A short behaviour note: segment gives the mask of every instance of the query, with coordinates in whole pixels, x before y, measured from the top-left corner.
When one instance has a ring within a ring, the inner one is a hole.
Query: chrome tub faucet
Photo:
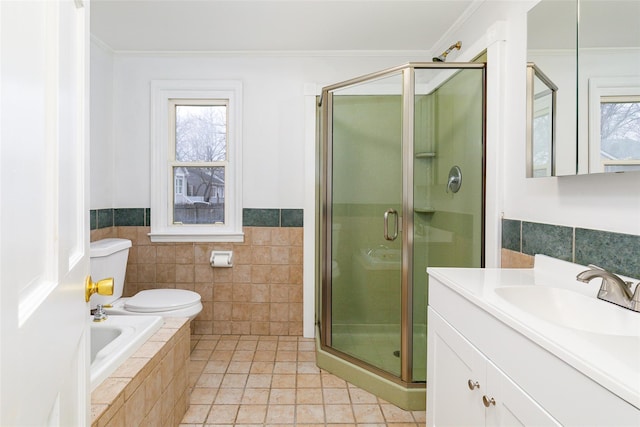
[[[101,322],[107,319],[107,315],[103,309],[104,306],[102,304],[98,304],[93,315],[93,322]]]
[[[605,270],[597,266],[589,264],[589,269],[577,274],[576,280],[586,283],[595,278],[602,278],[602,283],[597,296],[600,299],[620,306],[640,313],[640,283],[635,285],[635,292],[631,292],[633,283],[629,281],[625,281],[615,274]]]

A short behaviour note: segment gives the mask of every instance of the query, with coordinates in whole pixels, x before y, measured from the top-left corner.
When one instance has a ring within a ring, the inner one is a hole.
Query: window
[[[151,138],[152,166],[151,177],[151,241],[242,241],[241,174],[241,83],[233,81],[153,81],[152,85]]]
[[[589,172],[607,172],[640,171],[640,78],[590,78],[589,83]]]

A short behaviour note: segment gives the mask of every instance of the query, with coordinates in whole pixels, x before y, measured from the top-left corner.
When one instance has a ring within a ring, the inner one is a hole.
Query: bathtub
[[[91,354],[90,375],[90,387],[92,391],[108,377],[163,325],[163,318],[159,316],[140,316],[112,315],[102,322],[96,322],[90,321],[90,350]]]

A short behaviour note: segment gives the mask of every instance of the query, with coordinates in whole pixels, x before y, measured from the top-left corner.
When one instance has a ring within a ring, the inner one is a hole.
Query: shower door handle
[[[391,208],[384,212],[384,238],[389,241],[392,241],[396,239],[398,235],[398,212],[394,209]],[[394,234],[390,236],[389,233],[389,215],[394,215]]]

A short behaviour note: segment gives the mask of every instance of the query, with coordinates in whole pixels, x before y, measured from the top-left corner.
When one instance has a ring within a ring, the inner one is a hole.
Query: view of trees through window
[[[615,99],[608,99],[604,96],[601,103],[600,138],[602,160],[606,171],[640,170],[640,99],[625,100]]]
[[[174,194],[174,223],[191,224],[209,224],[224,223],[225,201],[225,173],[227,158],[227,106],[225,101],[210,101],[195,104],[191,99],[188,105],[175,102],[175,160],[173,164]]]

